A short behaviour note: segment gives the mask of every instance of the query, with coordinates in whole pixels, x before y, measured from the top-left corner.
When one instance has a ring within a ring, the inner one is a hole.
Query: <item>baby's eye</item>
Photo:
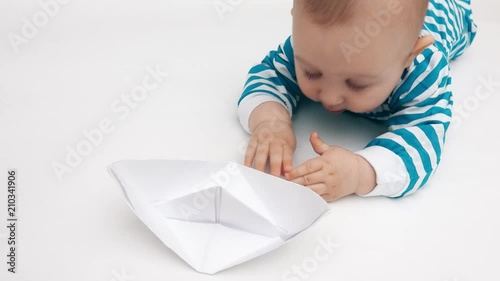
[[[367,88],[369,86],[365,85],[359,85],[354,83],[349,79],[348,78],[345,82],[348,87],[349,88],[353,90],[354,91],[361,91]]]
[[[307,78],[307,79],[312,80],[316,80],[322,77],[322,74],[320,73],[311,73],[307,71],[304,72],[304,73]]]

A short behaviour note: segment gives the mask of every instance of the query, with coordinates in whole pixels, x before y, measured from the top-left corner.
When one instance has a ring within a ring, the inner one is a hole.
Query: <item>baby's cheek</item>
[[[363,113],[371,112],[373,111],[379,107],[380,107],[381,103],[373,103],[369,104],[365,104],[364,106],[362,106],[360,111],[358,112]]]
[[[373,110],[378,107],[366,102],[358,102],[356,103],[352,103],[348,105],[349,112],[350,111],[356,113],[364,113],[373,111]]]
[[[298,77],[298,83],[301,90],[303,92],[305,96],[314,101],[318,101],[316,96],[314,95],[315,91],[314,86],[304,77]]]
[[[350,111],[358,113],[364,113],[373,111],[378,108],[381,104],[383,104],[386,99],[387,95],[375,92],[370,92],[372,93],[365,93],[365,94],[358,97],[354,100],[350,101],[348,106]]]

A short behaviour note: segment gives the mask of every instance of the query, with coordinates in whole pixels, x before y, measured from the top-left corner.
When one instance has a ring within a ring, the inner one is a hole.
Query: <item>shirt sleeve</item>
[[[240,123],[245,130],[250,133],[249,124],[249,119],[252,112],[257,106],[265,102],[274,101],[282,104],[288,111],[291,117],[296,112],[299,100],[302,94],[297,83],[294,64],[294,59],[291,36],[284,43],[279,46],[277,50],[270,52],[261,63],[254,66],[249,71],[247,80],[244,86],[242,95],[238,102],[238,112]]]
[[[418,56],[402,76],[402,80],[393,92],[388,102],[391,112],[387,120],[389,132],[378,137],[369,143],[366,148],[356,153],[366,159],[373,167],[376,172],[377,185],[373,191],[365,196],[385,196],[393,198],[398,198],[410,195],[426,184],[429,179],[435,172],[439,164],[445,139],[445,135],[452,118],[452,93],[450,87],[449,65],[447,56],[432,45]]]

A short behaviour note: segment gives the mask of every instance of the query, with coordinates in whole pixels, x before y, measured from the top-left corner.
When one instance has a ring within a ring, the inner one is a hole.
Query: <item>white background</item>
[[[16,51],[9,39],[10,32],[22,35],[23,16],[30,20],[42,10],[37,1],[0,0],[0,210],[0,280],[127,280],[280,280],[294,266],[310,265],[320,240],[331,240],[337,244],[335,251],[303,278],[294,280],[338,280],[342,281],[415,280],[437,281],[500,280],[498,265],[500,261],[500,201],[498,133],[500,21],[498,15],[500,4],[493,0],[472,1],[479,32],[475,42],[465,55],[452,64],[455,105],[465,107],[460,125],[450,128],[441,166],[429,185],[410,197],[402,199],[348,197],[330,205],[331,214],[278,250],[212,276],[197,273],[160,242],[132,212],[106,170],[108,164],[121,159],[192,159],[242,162],[247,135],[240,127],[236,113],[236,105],[248,70],[285,39],[291,31],[290,0],[229,1],[235,5],[232,11],[219,15],[212,0],[120,0],[73,0],[59,7],[59,11]],[[356,150],[385,130],[381,125],[350,115],[333,116],[321,110],[319,105],[307,103],[295,119],[298,147],[294,163],[299,164],[315,155],[308,142],[309,134],[316,129],[327,142]],[[6,184],[9,167],[18,170],[18,224],[17,275],[7,273]],[[82,130],[95,130],[103,119],[111,120],[114,127],[71,172],[65,173],[60,182],[52,168],[54,162],[64,164],[68,151],[86,139]],[[139,85],[147,74],[146,66],[157,66],[171,74],[125,118],[112,110],[111,105]],[[496,81],[490,91],[483,85],[482,80]]]

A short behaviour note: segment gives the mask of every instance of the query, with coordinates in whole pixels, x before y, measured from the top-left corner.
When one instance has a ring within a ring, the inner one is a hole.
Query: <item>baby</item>
[[[292,11],[293,33],[276,51],[271,51],[262,63],[252,68],[238,104],[238,111],[241,124],[251,135],[245,158],[245,165],[264,171],[269,160],[271,175],[280,176],[309,188],[328,201],[333,201],[348,195],[402,197],[413,193],[427,183],[439,164],[447,130],[452,118],[452,97],[449,61],[461,55],[474,39],[477,30],[471,16],[470,0],[295,0]],[[371,141],[363,150],[354,152],[324,143],[315,131],[310,138],[313,149],[320,156],[295,167],[291,166],[296,144],[291,118],[304,96],[323,105],[325,109],[334,114],[348,111],[386,122],[389,131]]]

